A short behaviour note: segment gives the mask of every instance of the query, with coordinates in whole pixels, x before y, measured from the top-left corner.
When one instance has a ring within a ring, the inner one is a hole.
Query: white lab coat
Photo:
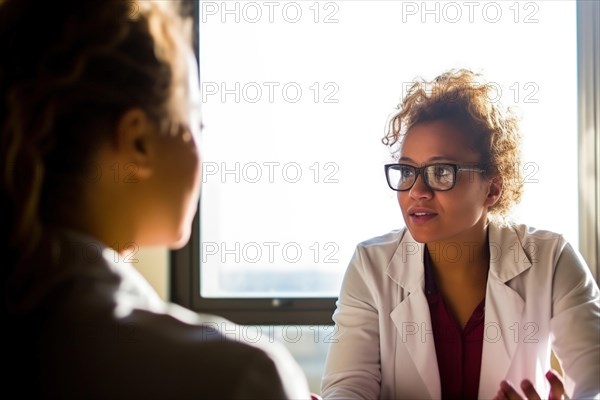
[[[533,229],[523,225],[502,226],[489,223],[490,261],[486,292],[484,338],[478,398],[489,399],[498,391],[501,380],[506,379],[518,385],[524,377],[532,380],[542,397],[547,395],[548,387],[544,374],[550,368],[551,350],[555,352],[565,373],[566,394],[575,398],[600,397],[600,312],[598,287],[581,256],[558,234]],[[424,291],[423,244],[416,242],[406,228],[360,243],[347,270],[333,319],[336,324],[335,343],[331,344],[322,384],[323,399],[438,399],[442,396],[428,303]]]
[[[251,335],[252,343],[244,343],[245,333],[239,326],[216,316],[194,313],[177,305],[163,302],[144,278],[122,256],[92,237],[68,231],[55,248],[59,263],[36,265],[32,273],[30,289],[21,306],[25,310],[23,319],[30,328],[23,331],[23,339],[14,344],[26,359],[26,376],[17,375],[15,379],[26,379],[17,389],[21,395],[28,390],[36,397],[50,398],[147,399],[185,398],[202,399],[310,399],[310,393],[304,373],[286,349],[265,335]]]

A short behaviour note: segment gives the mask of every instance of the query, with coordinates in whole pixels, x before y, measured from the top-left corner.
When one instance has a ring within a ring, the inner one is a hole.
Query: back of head
[[[93,178],[94,166],[90,164],[91,156],[101,143],[111,140],[115,124],[121,114],[133,107],[140,107],[157,123],[163,119],[172,88],[173,69],[171,64],[182,25],[173,2],[97,0],[49,2],[10,0],[0,3],[0,51],[5,55],[0,65],[0,158],[2,173],[0,177],[2,222],[1,241],[13,259],[11,264],[20,264],[37,251],[46,232],[61,225],[61,217],[77,204],[82,184]]]
[[[82,186],[93,174],[94,169],[89,160],[100,144],[111,140],[117,120],[128,109],[139,106],[156,124],[161,122],[171,95],[173,76],[172,59],[178,43],[187,34],[176,2],[165,2],[109,0],[71,0],[59,1],[8,0],[0,2],[0,119],[0,231],[0,242],[4,260],[2,264],[2,317],[10,325],[3,345],[11,350],[4,359],[14,361],[11,367],[15,376],[24,374],[32,357],[35,358],[35,325],[26,306],[28,287],[33,277],[52,265],[52,231],[61,226],[61,219],[78,201]],[[15,345],[15,340],[24,346]]]

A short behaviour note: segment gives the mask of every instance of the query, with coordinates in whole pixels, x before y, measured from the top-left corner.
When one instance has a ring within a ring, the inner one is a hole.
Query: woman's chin
[[[170,250],[178,250],[184,247],[189,241],[191,234],[191,229],[188,228],[180,230],[180,233],[176,239],[175,237],[168,246]]]
[[[419,243],[425,243],[432,242],[434,239],[434,235],[430,234],[432,233],[425,232],[421,229],[413,227],[407,224],[407,228],[409,231],[414,240]]]

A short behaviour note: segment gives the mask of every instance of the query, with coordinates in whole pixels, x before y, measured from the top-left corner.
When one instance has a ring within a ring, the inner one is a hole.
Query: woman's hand
[[[560,400],[565,399],[563,383],[557,372],[553,370],[549,370],[546,374],[546,377],[550,384],[550,391],[548,395],[548,400]],[[495,397],[494,400],[522,400],[522,398],[519,394],[509,382],[504,380],[500,384],[500,388]],[[521,383],[521,388],[525,394],[527,400],[539,400],[541,399],[530,380],[525,379]]]

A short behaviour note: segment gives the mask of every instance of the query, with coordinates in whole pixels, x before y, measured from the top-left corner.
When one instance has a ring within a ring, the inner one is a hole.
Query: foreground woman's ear
[[[143,179],[149,177],[152,171],[153,158],[156,153],[155,143],[156,127],[141,108],[133,108],[126,111],[119,119],[117,123],[115,140],[114,143],[116,151],[121,162],[134,166],[134,170],[137,178]]]

